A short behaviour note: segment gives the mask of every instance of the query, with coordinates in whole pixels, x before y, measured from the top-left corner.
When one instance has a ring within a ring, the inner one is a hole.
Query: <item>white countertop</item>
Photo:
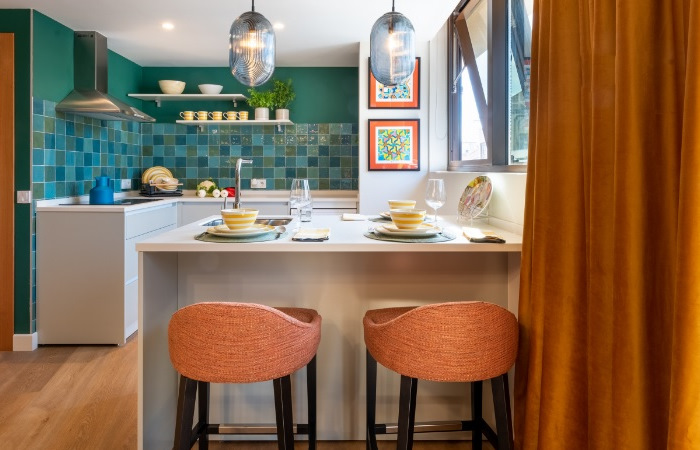
[[[185,190],[182,196],[156,198],[159,200],[132,205],[100,205],[78,204],[80,202],[89,202],[89,196],[73,197],[36,201],[36,211],[57,211],[66,212],[70,211],[110,213],[120,213],[159,206],[171,203],[223,203],[223,198],[206,197],[202,198],[196,196],[195,191],[191,190]],[[245,201],[260,203],[276,203],[289,201],[289,191],[257,190],[241,190],[241,201],[245,207]],[[322,206],[326,202],[333,203],[344,202],[357,203],[358,191],[327,191],[312,191],[312,198],[316,206]],[[115,200],[120,199],[137,198],[142,199],[150,197],[139,196],[135,190],[129,192],[115,194]],[[228,201],[230,206],[234,197],[229,197]]]
[[[486,223],[471,225],[482,229],[494,231],[506,240],[505,244],[470,243],[462,234],[461,227],[470,225],[457,222],[457,216],[440,216],[439,224],[458,237],[454,240],[440,243],[405,243],[382,241],[367,238],[362,235],[370,228],[381,225],[381,223],[369,221],[341,221],[341,215],[313,215],[312,222],[301,224],[307,228],[331,228],[330,240],[322,242],[299,242],[291,240],[297,223],[297,218],[286,226],[288,233],[284,238],[272,241],[248,243],[215,243],[196,240],[193,238],[207,229],[202,224],[221,217],[214,215],[136,244],[136,250],[140,252],[257,252],[384,252],[521,252],[522,236],[498,228]]]

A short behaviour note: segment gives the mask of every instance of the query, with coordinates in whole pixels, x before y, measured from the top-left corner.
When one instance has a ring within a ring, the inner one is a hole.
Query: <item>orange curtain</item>
[[[700,0],[535,0],[533,41],[530,139],[520,298],[521,348],[516,368],[514,407],[516,447],[522,449],[700,449]]]

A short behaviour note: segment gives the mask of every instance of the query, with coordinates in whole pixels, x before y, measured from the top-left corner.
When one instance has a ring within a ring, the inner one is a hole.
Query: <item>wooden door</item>
[[[15,205],[14,198],[15,189],[14,176],[14,50],[14,33],[0,33],[0,212],[0,240],[2,247],[0,254],[0,317],[0,351],[11,351],[13,347],[14,321],[14,210]]]

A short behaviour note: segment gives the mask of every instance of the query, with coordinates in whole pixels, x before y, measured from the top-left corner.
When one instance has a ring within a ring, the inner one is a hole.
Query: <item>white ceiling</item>
[[[239,15],[251,9],[251,0],[0,0],[0,8],[33,8],[74,30],[97,31],[108,37],[108,48],[143,66],[228,66],[228,35],[231,24]],[[391,10],[391,0],[357,0],[345,2],[334,0],[258,0],[255,5],[256,12],[263,14],[271,23],[284,23],[284,29],[276,31],[277,45],[277,66],[358,66],[359,41],[368,41],[372,25],[381,15]],[[396,0],[396,9],[412,20],[418,42],[432,40],[459,0]],[[170,21],[176,26],[172,31],[162,30],[161,22]]]

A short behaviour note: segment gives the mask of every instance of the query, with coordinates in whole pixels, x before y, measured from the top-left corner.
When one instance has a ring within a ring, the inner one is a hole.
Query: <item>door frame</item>
[[[15,250],[14,239],[15,205],[14,197],[15,189],[15,90],[14,69],[15,65],[14,50],[15,33],[0,33],[0,212],[0,239],[3,243],[0,255],[0,286],[3,286],[0,296],[0,351],[13,351],[14,321],[14,260]]]

